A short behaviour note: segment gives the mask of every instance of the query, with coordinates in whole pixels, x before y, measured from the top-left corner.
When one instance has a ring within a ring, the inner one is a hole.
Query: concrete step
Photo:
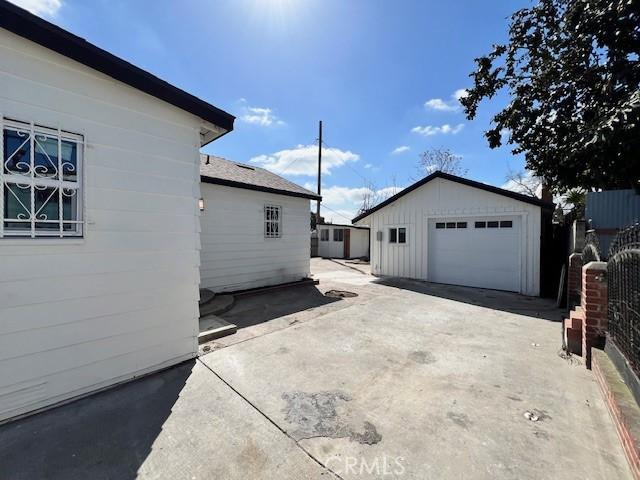
[[[200,331],[198,338],[199,345],[203,343],[219,338],[236,333],[237,330],[237,326],[228,322],[221,318],[214,315],[209,315],[205,317],[201,317],[199,321]]]
[[[581,329],[585,318],[583,309],[580,307],[576,307],[576,309],[572,310],[569,315],[570,327],[574,329]]]
[[[564,322],[564,337],[565,343],[568,351],[575,355],[582,356],[582,328],[572,328],[572,319],[568,318],[565,318],[563,324]]]
[[[199,309],[200,311],[200,317],[203,317],[211,315],[220,315],[226,312],[232,308],[234,304],[235,300],[233,295],[216,295],[206,303],[200,305]]]
[[[208,289],[200,289],[200,297],[199,304],[202,305],[207,303],[213,299],[215,295],[214,292]]]

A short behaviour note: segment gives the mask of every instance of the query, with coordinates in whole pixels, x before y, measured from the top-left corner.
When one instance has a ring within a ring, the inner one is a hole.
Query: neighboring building
[[[201,287],[210,289],[216,292],[241,290],[298,281],[310,275],[310,200],[318,200],[318,195],[262,168],[235,162],[213,156],[203,155],[201,159],[201,192],[204,210],[201,215],[201,262],[200,269]]]
[[[0,170],[0,342],[0,421],[125,381],[193,357],[197,355],[199,280],[199,148],[233,129],[234,117],[81,39],[5,1],[0,1],[0,116],[3,159]]]
[[[442,283],[513,291],[535,296],[540,292],[541,241],[542,223],[550,224],[554,205],[535,198],[441,172],[435,172],[352,220],[359,225],[368,225],[371,229],[371,257],[372,273],[377,275],[403,277]]]
[[[594,230],[598,237],[600,253],[603,258],[607,257],[612,241],[620,230],[640,222],[640,195],[637,190],[629,189],[623,190],[608,190],[596,192],[586,192],[585,218],[588,223],[588,228]]]
[[[341,258],[348,259],[369,257],[369,228],[364,226],[329,224],[317,224],[318,246],[318,256],[326,258]]]

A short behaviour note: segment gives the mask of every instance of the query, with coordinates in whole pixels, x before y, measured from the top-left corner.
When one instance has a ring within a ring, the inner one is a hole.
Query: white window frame
[[[329,241],[329,229],[321,229],[320,232],[320,241],[327,242]],[[325,237],[327,238],[324,238]]]
[[[0,115],[0,150],[2,154],[0,165],[0,238],[79,238],[83,237],[84,211],[84,175],[83,171],[84,147],[84,140],[82,135],[30,123],[9,119]],[[9,172],[7,164],[13,156],[4,159],[4,138],[5,130],[12,130],[25,137],[25,143],[29,142],[29,161],[26,172]],[[64,179],[63,172],[64,162],[62,156],[62,141],[76,143],[76,180]],[[6,218],[4,201],[5,193],[16,197],[26,212],[17,218]],[[50,159],[39,143],[44,137],[57,140],[57,163]],[[35,163],[36,147],[49,159],[54,172],[50,174],[43,174]],[[58,198],[58,220],[49,220],[44,213],[40,213],[54,195]],[[75,218],[65,219],[63,214],[64,206],[63,197],[72,198],[75,202]],[[36,211],[35,190],[56,189]],[[18,199],[15,193],[16,188],[30,191],[29,209]],[[5,223],[25,224],[23,229],[5,229]],[[58,229],[37,229],[38,225],[57,224]]]
[[[283,211],[282,206],[278,205],[268,204],[264,204],[264,237],[268,239],[273,239],[282,238],[282,221]],[[273,212],[277,212],[277,217],[274,221],[273,216]],[[273,230],[273,225],[277,225],[277,231]],[[268,227],[270,224],[271,228]]]
[[[334,228],[333,231],[333,242],[339,243],[343,243],[344,241],[344,228]],[[336,234],[340,231],[341,233],[341,239],[336,240]]]

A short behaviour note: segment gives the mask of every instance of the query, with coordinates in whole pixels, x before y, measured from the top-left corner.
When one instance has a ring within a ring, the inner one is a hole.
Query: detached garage
[[[364,226],[345,225],[335,224],[317,224],[318,237],[318,255],[325,258],[341,258],[348,259],[369,257],[369,228]]]
[[[540,295],[541,234],[543,221],[550,223],[554,205],[537,198],[513,192],[441,172],[435,172],[354,219],[354,224],[370,226],[372,234],[370,243],[372,272],[377,275],[412,278],[441,283],[512,291],[534,296]]]

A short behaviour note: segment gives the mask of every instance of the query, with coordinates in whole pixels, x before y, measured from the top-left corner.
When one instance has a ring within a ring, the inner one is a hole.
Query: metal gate
[[[640,374],[640,223],[619,232],[611,245],[607,267],[608,297],[608,341],[612,341],[625,357],[636,374]]]

